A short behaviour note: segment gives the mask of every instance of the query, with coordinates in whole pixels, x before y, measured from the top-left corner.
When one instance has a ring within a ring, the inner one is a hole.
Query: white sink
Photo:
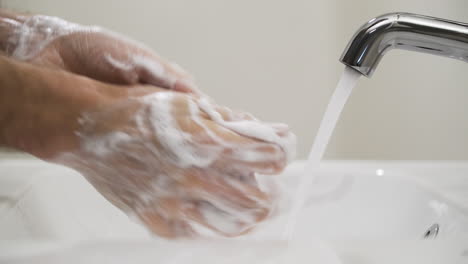
[[[433,231],[430,236],[437,241],[444,239],[458,241],[468,238],[468,210],[465,204],[460,204],[438,188],[421,180],[427,174],[428,178],[443,177],[448,181],[453,180],[448,174],[455,171],[462,177],[468,174],[468,165],[457,163],[422,163],[374,162],[345,162],[335,161],[322,164],[304,210],[300,217],[296,228],[298,241],[306,241],[300,246],[311,245],[311,241],[328,241],[333,249],[329,251],[328,259],[334,259],[331,263],[337,263],[330,252],[334,252],[341,257],[346,256],[344,263],[352,263],[353,254],[369,255],[368,249],[379,244],[367,241],[378,241],[389,250],[403,244],[395,241],[419,241],[431,226],[438,224],[438,233]],[[75,242],[80,241],[115,240],[131,242],[136,240],[152,243],[145,229],[129,220],[126,216],[100,196],[78,173],[66,168],[30,159],[0,160],[0,256],[13,252],[14,244],[4,242],[13,239],[27,244],[45,240]],[[269,241],[272,250],[279,245],[275,241],[280,241],[286,218],[280,216],[262,225],[253,233],[241,239],[249,241]],[[279,177],[288,192],[294,190],[303,166],[303,162],[295,162]],[[463,254],[468,255],[468,242],[457,251],[464,260],[468,260]],[[310,247],[310,252],[324,252],[324,244],[315,243],[316,247]],[[285,200],[281,207],[288,208],[290,201]],[[364,252],[357,250],[358,246],[363,244]],[[388,252],[373,250],[375,252]]]
[[[399,172],[402,168],[398,164],[355,162],[324,162],[318,171],[315,183],[312,187],[305,208],[299,218],[296,229],[296,235],[305,237],[316,236],[329,240],[341,240],[400,239],[421,239],[432,226],[432,234],[427,234],[433,237],[437,232],[437,238],[456,238],[468,236],[468,211],[466,207],[457,204],[437,191],[433,186],[428,186],[416,176],[407,176],[412,170],[406,165],[406,173]],[[294,191],[298,183],[299,176],[302,172],[303,162],[296,162],[289,166],[283,176],[287,191]],[[268,223],[254,234],[268,237],[274,234],[273,230],[281,230],[285,223],[287,217],[280,217]],[[287,197],[294,196],[290,193]]]

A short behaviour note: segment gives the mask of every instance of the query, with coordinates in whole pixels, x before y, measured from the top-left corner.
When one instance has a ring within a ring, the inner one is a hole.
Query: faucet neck
[[[360,72],[367,77],[371,77],[381,59],[388,51],[396,48],[401,49],[421,52],[453,58],[468,62],[468,24],[428,16],[406,13],[390,13],[372,19],[362,26],[354,35],[341,56],[340,61]]]

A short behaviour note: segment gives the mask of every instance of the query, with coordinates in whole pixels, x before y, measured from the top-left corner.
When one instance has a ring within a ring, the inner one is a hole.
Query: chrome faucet
[[[368,77],[371,77],[381,59],[387,51],[394,49],[400,49],[416,51],[448,57],[468,62],[468,24],[438,18],[407,13],[390,13],[372,19],[361,27],[355,34],[344,51],[340,59],[344,64],[353,68]]]

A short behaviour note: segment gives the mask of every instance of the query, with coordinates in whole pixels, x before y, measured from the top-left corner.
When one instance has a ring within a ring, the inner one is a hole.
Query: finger
[[[168,73],[172,74],[173,76],[177,77],[177,79],[185,80],[188,82],[194,82],[194,76],[188,72],[182,67],[178,64],[173,62],[171,62],[157,55],[152,52],[148,55],[148,56],[161,63]]]
[[[186,220],[174,219],[168,219],[164,217],[156,211],[150,210],[141,214],[139,217],[141,220],[150,231],[158,235],[163,237],[172,239],[179,238],[186,238],[195,236],[195,232],[191,226]]]
[[[258,140],[242,136],[209,120],[204,119],[200,122],[205,130],[210,132],[215,138],[213,140],[225,147],[225,151],[223,153],[223,158],[233,162],[231,166],[235,167],[242,166],[249,168],[253,171],[265,174],[273,174],[281,172],[287,164],[287,157],[285,151],[279,146],[272,143],[258,141]]]
[[[177,64],[169,62],[154,52],[148,47],[141,43],[129,39],[114,32],[105,31],[97,34],[94,39],[98,38],[102,39],[101,42],[106,43],[108,47],[106,57],[107,62],[125,74],[134,78],[128,78],[131,84],[138,82],[144,84],[149,84],[165,88],[183,92],[194,92],[198,91],[193,78],[194,77]]]
[[[178,78],[168,71],[164,64],[156,58],[148,56],[137,55],[132,57],[134,68],[138,76],[138,82],[146,84],[150,84],[168,89],[172,89],[177,79]]]
[[[167,238],[172,238],[191,237],[195,235],[195,232],[187,220],[186,211],[184,208],[188,208],[194,205],[187,206],[183,200],[175,198],[164,198],[162,199],[156,199],[152,201],[142,213],[139,213],[139,217],[148,228],[154,233]]]
[[[224,121],[236,121],[249,120],[251,121],[256,120],[250,113],[232,110],[227,107],[224,106],[214,105],[214,109],[220,114]]]
[[[211,203],[206,201],[198,201],[195,206],[186,211],[186,215],[188,215],[192,221],[198,224],[215,232],[220,235],[228,237],[233,237],[245,234],[252,230],[259,221],[246,221],[240,217],[239,218],[239,213],[235,214],[232,214],[222,210]],[[195,227],[196,226],[192,222],[192,226]],[[203,231],[198,231],[199,233],[203,233]]]
[[[223,121],[229,122],[244,121],[249,121],[254,122],[261,123],[266,126],[271,127],[272,131],[273,129],[279,137],[285,137],[289,136],[290,132],[289,125],[282,123],[262,122],[257,119],[251,114],[247,112],[239,111],[232,110],[227,107],[213,104],[214,110],[221,115]],[[204,111],[203,110],[201,116],[207,119],[212,119],[209,114]]]
[[[290,129],[288,125],[283,123],[263,123],[273,128],[280,137],[285,137],[289,136],[290,132]]]
[[[264,129],[271,129],[279,138],[287,136],[289,132],[289,128],[286,124],[278,123],[269,123],[257,121],[250,113],[231,110],[227,107],[213,104],[207,96],[175,96],[173,102],[173,109],[178,110],[174,114],[186,113],[195,117],[199,116],[204,119],[210,120],[221,126],[229,128],[233,125],[252,125],[252,126],[260,124]],[[245,121],[245,124],[235,123],[239,121]]]
[[[228,208],[223,211],[264,210],[265,210],[271,206],[272,199],[268,194],[261,191],[257,186],[250,183],[245,183],[219,171],[213,170],[196,169],[184,174],[183,181],[180,183],[182,188],[188,192],[191,197],[196,197],[200,200],[204,200],[218,202],[218,207]]]
[[[207,233],[206,229],[213,231],[219,235],[232,237],[243,234],[251,230],[255,223],[246,223],[218,209],[207,202],[203,201],[185,201],[185,205],[180,202],[172,204],[168,210],[162,211],[158,209],[162,206],[160,205],[166,201],[155,201],[154,206],[138,215],[141,220],[150,231],[160,236],[171,239],[180,238],[189,238],[197,236],[211,235],[211,233]]]
[[[133,61],[139,76],[140,82],[143,83],[150,84],[181,92],[201,94],[198,88],[195,84],[193,77],[186,72],[179,66],[174,66],[177,64],[170,63],[158,56],[151,53],[144,56],[134,56]]]
[[[287,161],[287,157],[283,148],[279,145],[244,136],[233,131],[213,121],[203,118],[202,113],[193,99],[189,95],[169,93],[170,97],[164,98],[170,100],[171,110],[171,114],[177,123],[177,128],[191,135],[188,144],[192,145],[201,152],[213,150],[214,147],[221,151],[220,156],[217,160],[227,159],[234,162],[232,165],[250,167],[250,171],[254,171],[265,174],[272,174],[280,172],[285,166]],[[274,136],[281,140],[278,134]],[[219,112],[218,115],[217,119],[221,118]],[[271,128],[271,133],[275,133]]]
[[[220,113],[223,118],[224,121],[229,121],[233,122],[238,121],[246,121],[244,120],[253,121],[257,121],[257,119],[251,114],[247,112],[237,110],[233,110],[227,107],[214,104],[213,105],[213,106],[216,111],[216,112]]]
[[[267,175],[276,174],[280,173],[286,165],[287,161],[286,157],[280,147],[269,143],[254,143],[250,146],[242,146],[231,149],[228,153],[223,156],[224,160],[220,160],[219,163],[226,163],[226,166],[239,170],[249,171]]]
[[[200,95],[203,94],[193,80],[187,79],[177,79],[174,84],[172,88],[172,90],[180,92],[189,93]]]
[[[288,128],[283,125],[275,124],[260,122],[256,120],[238,120],[228,121],[224,120],[222,116],[216,109],[212,103],[206,98],[198,98],[197,101],[198,107],[209,117],[208,119],[223,127],[228,129],[240,135],[260,141],[272,143],[281,147],[285,153],[288,160],[292,158],[295,150],[295,136],[289,132]]]

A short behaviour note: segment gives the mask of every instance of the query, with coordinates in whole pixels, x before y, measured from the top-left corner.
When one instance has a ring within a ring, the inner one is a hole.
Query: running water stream
[[[349,97],[361,74],[357,71],[349,67],[346,67],[330,100],[322,120],[310,152],[308,158],[307,162],[303,171],[293,199],[293,204],[287,220],[285,229],[283,234],[285,239],[290,240],[294,237],[294,229],[298,218],[307,197],[307,191],[310,190],[315,178],[316,171],[323,156],[334,129],[342,111]]]

